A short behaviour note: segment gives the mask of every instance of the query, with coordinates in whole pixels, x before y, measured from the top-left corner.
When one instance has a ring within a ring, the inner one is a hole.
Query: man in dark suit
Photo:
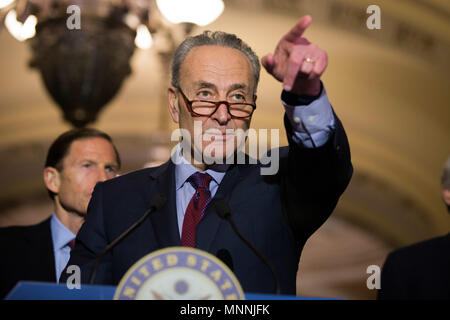
[[[268,168],[260,163],[252,164],[249,157],[240,158],[238,131],[248,131],[255,106],[256,92],[260,67],[258,58],[246,44],[234,35],[221,32],[208,32],[186,39],[175,52],[172,65],[172,82],[169,88],[169,111],[174,122],[179,124],[183,139],[168,162],[158,167],[141,170],[97,185],[88,209],[87,219],[78,236],[68,264],[81,266],[81,282],[87,282],[91,274],[95,258],[108,244],[143,215],[154,195],[161,193],[167,197],[166,203],[105,255],[97,271],[95,283],[116,285],[128,269],[139,259],[152,251],[171,246],[195,247],[211,253],[228,252],[233,270],[246,292],[275,293],[275,286],[270,270],[236,235],[229,224],[217,215],[214,207],[218,199],[225,199],[231,208],[233,219],[241,232],[273,265],[280,280],[282,293],[296,294],[296,276],[300,254],[306,240],[330,215],[350,180],[352,172],[348,142],[343,127],[331,108],[320,78],[327,65],[327,54],[301,36],[311,22],[311,17],[305,16],[281,39],[274,53],[263,58],[262,62],[267,71],[284,85],[282,98],[286,111],[284,120],[290,146],[272,150],[271,156],[275,155],[270,167],[279,169],[269,175],[262,172]],[[65,282],[69,275],[62,275],[60,282]]]
[[[382,300],[397,299],[450,299],[450,232],[449,234],[417,243],[395,250],[388,255],[383,267],[381,277],[381,287],[378,293],[378,299]],[[450,157],[444,168],[441,180],[441,184],[442,198],[449,214],[450,212]]]
[[[0,254],[2,258],[0,262],[0,298],[4,297],[14,286],[20,280],[57,282],[60,274],[68,261],[75,236],[84,221],[89,201],[94,187],[97,182],[115,177],[120,166],[120,159],[116,149],[110,137],[106,134],[94,129],[84,128],[71,130],[60,135],[53,143],[49,149],[43,174],[44,182],[54,203],[54,212],[51,217],[36,225],[30,226],[17,226],[0,228]]]

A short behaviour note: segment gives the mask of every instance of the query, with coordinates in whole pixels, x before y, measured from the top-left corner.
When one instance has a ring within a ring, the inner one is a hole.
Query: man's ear
[[[176,93],[176,88],[172,86],[171,85],[168,89],[169,111],[174,122],[177,123],[179,122],[179,110],[178,105],[179,107],[178,100]]]
[[[60,175],[59,171],[55,168],[51,167],[45,167],[43,173],[43,179],[47,189],[56,194],[58,194],[61,182],[60,179]]]

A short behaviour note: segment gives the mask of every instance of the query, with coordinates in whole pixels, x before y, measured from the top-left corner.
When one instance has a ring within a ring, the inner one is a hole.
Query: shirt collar
[[[53,214],[51,220],[51,230],[54,248],[54,250],[58,250],[66,246],[68,243],[70,241],[76,237],[77,236],[74,234],[57,218],[56,214]]]
[[[193,174],[197,172],[207,173],[213,178],[212,181],[218,185],[220,184],[222,180],[226,173],[227,170],[221,171],[216,171],[212,169],[208,169],[205,171],[201,171],[188,162],[182,155],[181,150],[180,144],[178,144],[175,153],[175,170],[176,190],[179,190],[184,184],[189,177]],[[223,170],[223,166],[220,167]]]

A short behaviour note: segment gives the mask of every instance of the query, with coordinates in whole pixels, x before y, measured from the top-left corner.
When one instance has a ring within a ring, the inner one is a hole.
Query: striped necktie
[[[181,245],[189,247],[195,247],[196,233],[196,227],[203,216],[207,206],[211,199],[211,194],[209,189],[209,185],[212,178],[209,174],[205,173],[196,172],[187,179],[196,190],[192,198],[189,203],[185,213],[182,230]]]

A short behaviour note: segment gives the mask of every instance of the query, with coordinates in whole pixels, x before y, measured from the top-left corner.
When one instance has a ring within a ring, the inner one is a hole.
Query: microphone
[[[164,195],[158,193],[151,199],[149,209],[145,212],[141,218],[126,230],[110,243],[108,244],[100,254],[98,254],[95,260],[94,266],[89,279],[89,284],[93,284],[99,264],[103,257],[107,253],[114,247],[124,238],[128,235],[135,229],[153,212],[158,210],[163,207],[167,199]]]
[[[230,253],[227,249],[219,249],[216,255],[217,257],[218,258],[228,266],[231,271],[235,271],[234,270],[233,260]]]
[[[270,270],[272,274],[275,283],[276,289],[276,294],[280,294],[280,284],[279,279],[277,275],[273,266],[269,262],[250,242],[240,233],[231,216],[231,210],[228,204],[225,200],[221,199],[216,202],[215,206],[216,212],[219,216],[221,218],[229,222],[233,230],[236,234],[260,259]],[[231,259],[231,254],[230,257]]]

